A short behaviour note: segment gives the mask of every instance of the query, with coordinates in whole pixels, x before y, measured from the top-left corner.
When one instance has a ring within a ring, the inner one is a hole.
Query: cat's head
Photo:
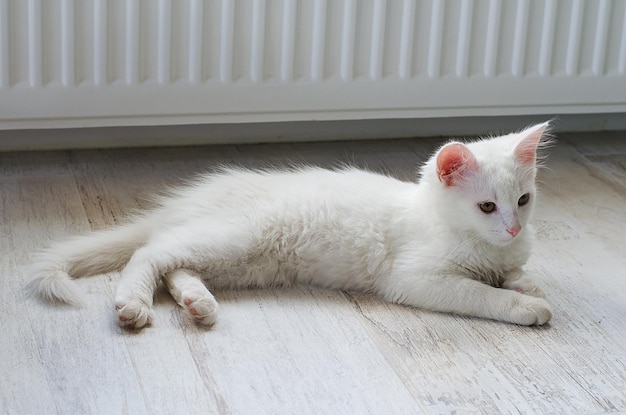
[[[548,122],[532,126],[521,132],[464,144],[459,142],[452,142],[443,146],[429,162],[431,179],[443,199],[442,212],[453,227],[470,233],[492,244],[501,246],[509,244],[523,233],[532,213],[537,192],[535,181],[537,169],[538,151],[546,142]]]

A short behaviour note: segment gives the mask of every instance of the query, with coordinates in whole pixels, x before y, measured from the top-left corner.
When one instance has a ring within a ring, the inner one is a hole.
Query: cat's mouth
[[[499,246],[505,246],[509,245],[515,241],[515,240],[519,239],[521,231],[516,233],[515,234],[515,235],[508,233],[501,233],[499,232],[492,237],[490,242],[494,245]]]

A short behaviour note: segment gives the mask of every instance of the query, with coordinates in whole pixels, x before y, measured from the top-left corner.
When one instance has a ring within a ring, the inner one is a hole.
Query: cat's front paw
[[[218,303],[208,291],[206,294],[196,295],[193,293],[185,293],[188,295],[183,295],[181,305],[189,318],[200,324],[209,326],[214,324],[216,322],[218,311]]]
[[[150,305],[138,299],[122,300],[116,300],[115,308],[118,316],[118,324],[123,327],[130,328],[141,328],[152,322],[154,316],[153,311]]]
[[[534,282],[530,277],[524,276],[517,279],[509,279],[505,280],[502,284],[502,288],[511,290],[527,295],[539,298],[545,298],[545,295],[542,291]]]
[[[513,323],[524,325],[542,325],[548,322],[552,316],[552,311],[551,307],[544,299],[525,295],[519,295],[516,299],[513,305],[510,316]]]

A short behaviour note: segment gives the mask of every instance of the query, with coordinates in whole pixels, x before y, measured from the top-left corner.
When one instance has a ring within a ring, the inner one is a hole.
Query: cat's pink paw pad
[[[192,306],[191,306],[193,302],[192,301],[191,299],[185,299],[184,302],[185,306],[186,305],[189,312],[191,314],[195,317],[193,318],[202,318],[199,314],[197,310]]]
[[[190,297],[183,299],[183,308],[189,317],[200,324],[205,325],[212,325],[216,322],[218,309],[218,305],[214,298],[207,296],[201,296],[196,298]]]
[[[118,324],[123,327],[132,328],[140,328],[152,322],[153,318],[153,312],[150,306],[139,300],[134,299],[127,301],[117,301],[115,307],[118,319]]]
[[[519,279],[513,280],[507,280],[502,284],[502,288],[511,290],[527,295],[539,298],[545,298],[545,295],[542,291],[529,277],[524,277]]]

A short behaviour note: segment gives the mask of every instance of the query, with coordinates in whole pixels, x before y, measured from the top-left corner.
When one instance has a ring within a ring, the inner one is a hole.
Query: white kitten
[[[521,269],[529,257],[533,236],[529,223],[536,195],[537,150],[549,123],[542,123],[521,132],[466,144],[451,142],[440,148],[421,170],[421,178],[417,184],[351,168],[338,171],[313,168],[289,171],[253,171],[230,169],[203,178],[162,200],[159,207],[129,224],[77,238],[51,248],[36,257],[32,269],[31,290],[50,300],[77,304],[83,300],[70,279],[123,269],[115,300],[120,325],[139,328],[151,322],[153,295],[161,277],[172,295],[190,317],[203,324],[214,324],[219,306],[199,277],[205,278],[208,288],[260,287],[304,283],[339,289],[373,292],[387,301],[428,309],[500,320],[525,325],[542,325],[551,319],[551,309],[540,291]]]

